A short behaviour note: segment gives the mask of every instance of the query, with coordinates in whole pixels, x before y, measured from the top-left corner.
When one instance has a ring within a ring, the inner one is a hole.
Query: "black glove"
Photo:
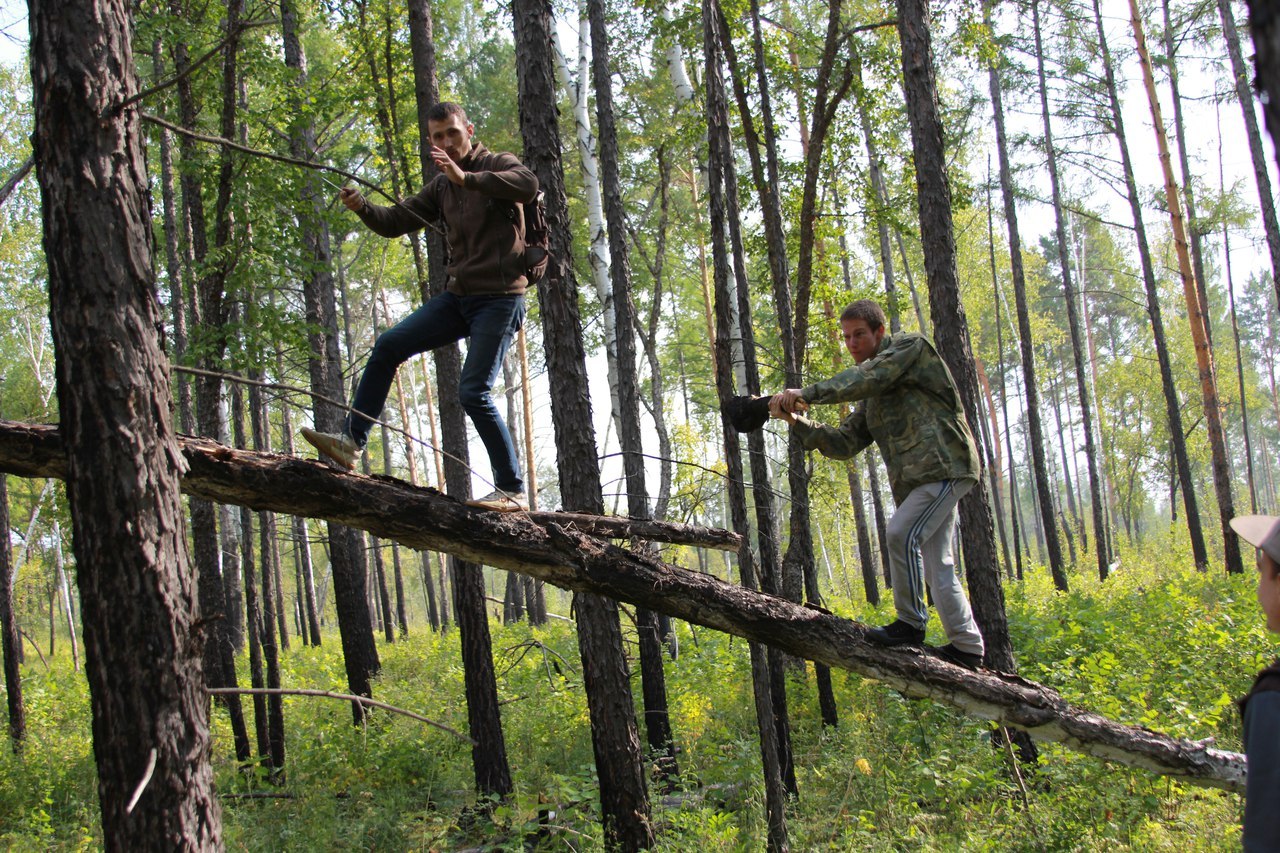
[[[736,396],[729,399],[723,406],[723,412],[731,426],[739,433],[746,433],[753,432],[761,428],[770,419],[769,404],[771,397],[767,396],[756,397],[746,396]]]

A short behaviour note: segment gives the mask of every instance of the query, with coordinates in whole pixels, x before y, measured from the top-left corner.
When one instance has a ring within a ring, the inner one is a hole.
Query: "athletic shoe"
[[[953,644],[949,643],[937,649],[937,654],[952,663],[970,670],[976,670],[983,665],[983,655],[964,651],[958,648]]]
[[[351,436],[344,432],[340,433],[325,433],[304,427],[300,430],[303,438],[320,452],[324,456],[346,470],[350,471],[354,469],[356,461],[362,453],[362,449]]]
[[[894,646],[908,644],[918,645],[924,642],[925,630],[911,625],[900,619],[887,625],[869,629],[866,635],[869,640],[884,646]]]
[[[495,489],[491,493],[480,498],[467,501],[467,505],[502,512],[527,511],[528,507],[527,495],[522,491],[518,492],[509,492],[499,489]]]

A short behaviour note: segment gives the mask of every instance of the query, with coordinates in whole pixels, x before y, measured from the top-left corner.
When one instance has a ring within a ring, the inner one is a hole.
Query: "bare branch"
[[[441,730],[468,744],[475,745],[475,741],[467,735],[462,734],[451,728],[419,714],[366,697],[323,690],[295,688],[206,688],[209,695],[252,695],[303,696],[327,698],[358,703],[364,706],[379,708],[414,719]]]

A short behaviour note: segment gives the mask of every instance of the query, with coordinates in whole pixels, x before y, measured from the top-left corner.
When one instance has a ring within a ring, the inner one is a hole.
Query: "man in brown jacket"
[[[537,177],[512,154],[491,152],[473,138],[474,128],[459,105],[442,101],[427,113],[432,158],[439,170],[423,190],[394,206],[371,205],[355,188],[343,188],[339,198],[375,233],[392,239],[443,219],[449,256],[447,289],[378,337],[359,383],[342,433],[321,433],[304,427],[301,434],[324,455],[350,470],[363,449],[369,430],[381,412],[397,368],[410,357],[468,337],[469,343],[459,383],[459,398],[489,454],[495,491],[470,503],[508,512],[528,508],[512,438],[490,394],[507,349],[521,327],[525,313],[525,232],[522,203],[533,202],[538,190]]]

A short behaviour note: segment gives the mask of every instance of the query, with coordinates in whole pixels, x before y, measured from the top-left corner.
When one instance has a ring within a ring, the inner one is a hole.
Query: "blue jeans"
[[[464,338],[470,338],[458,388],[459,399],[489,454],[495,486],[511,493],[523,492],[524,486],[510,433],[491,397],[491,389],[510,344],[521,327],[526,310],[523,295],[486,295],[460,296],[447,291],[437,295],[378,337],[356,390],[346,429],[362,448],[374,421],[381,413],[398,367],[409,358]]]

